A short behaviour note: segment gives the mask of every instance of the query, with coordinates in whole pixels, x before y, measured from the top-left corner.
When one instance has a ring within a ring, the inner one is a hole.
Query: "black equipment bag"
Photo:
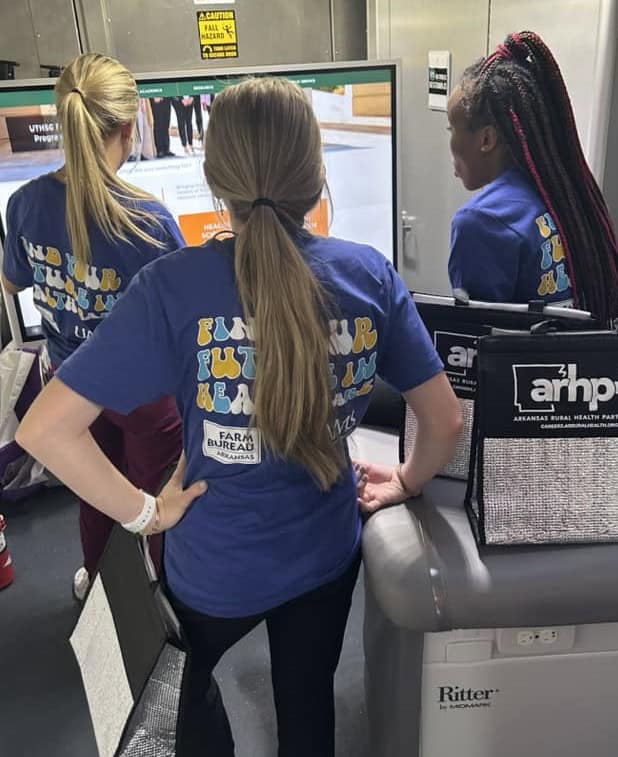
[[[188,654],[177,619],[158,582],[145,541],[116,524],[99,564],[70,641],[80,669],[93,725],[99,757],[174,757],[176,753],[176,731],[183,684],[188,667]]]
[[[614,332],[573,332],[569,333],[501,334],[481,338],[478,350],[478,389],[473,437],[471,475],[466,496],[466,505],[479,542],[486,545],[605,542],[618,541],[618,334]]]
[[[439,355],[444,364],[446,374],[461,404],[464,425],[453,456],[440,475],[465,481],[468,477],[470,464],[470,449],[477,382],[477,363],[476,358],[479,338],[491,333],[493,328],[512,330],[527,330],[538,324],[550,322],[559,330],[596,328],[599,324],[589,312],[561,307],[545,305],[542,301],[526,304],[492,303],[468,300],[464,301],[450,297],[421,294],[413,294],[415,304]],[[416,417],[404,402],[400,431],[400,461],[404,460],[412,449],[416,435]]]

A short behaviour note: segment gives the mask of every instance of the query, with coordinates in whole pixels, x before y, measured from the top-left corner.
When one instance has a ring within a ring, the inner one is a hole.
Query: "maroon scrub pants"
[[[182,453],[182,427],[174,399],[165,398],[154,403],[140,407],[126,416],[105,409],[90,428],[93,437],[109,460],[136,486],[151,494],[158,491],[171,467],[175,465]],[[114,521],[85,502],[80,500],[80,533],[84,558],[84,565],[90,576],[94,574],[98,562],[104,550],[113,526]],[[155,564],[159,568],[161,536],[151,538],[151,551]]]

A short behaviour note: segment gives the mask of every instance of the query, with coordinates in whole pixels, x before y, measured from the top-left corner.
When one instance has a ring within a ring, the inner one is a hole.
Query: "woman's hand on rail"
[[[358,504],[361,510],[366,513],[371,513],[378,509],[387,505],[403,503],[411,497],[420,495],[420,491],[412,493],[408,492],[404,487],[396,467],[378,464],[359,462],[358,465],[364,469],[366,481],[363,487],[358,492]]]

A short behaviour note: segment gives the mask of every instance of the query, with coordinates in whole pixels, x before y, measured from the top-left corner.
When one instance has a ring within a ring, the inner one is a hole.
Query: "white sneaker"
[[[88,590],[90,583],[89,575],[85,567],[80,567],[76,573],[73,580],[73,595],[79,602],[83,601]]]

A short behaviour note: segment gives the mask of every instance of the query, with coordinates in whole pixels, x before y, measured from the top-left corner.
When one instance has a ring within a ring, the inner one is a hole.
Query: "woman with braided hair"
[[[618,247],[606,204],[583,155],[566,86],[553,55],[538,35],[528,32],[510,34],[492,55],[470,66],[449,99],[448,116],[455,173],[469,190],[483,190],[457,212],[452,220],[449,274],[453,288],[465,290],[471,297],[491,301],[527,302],[532,300],[575,305],[592,311],[605,323],[618,316]]]

